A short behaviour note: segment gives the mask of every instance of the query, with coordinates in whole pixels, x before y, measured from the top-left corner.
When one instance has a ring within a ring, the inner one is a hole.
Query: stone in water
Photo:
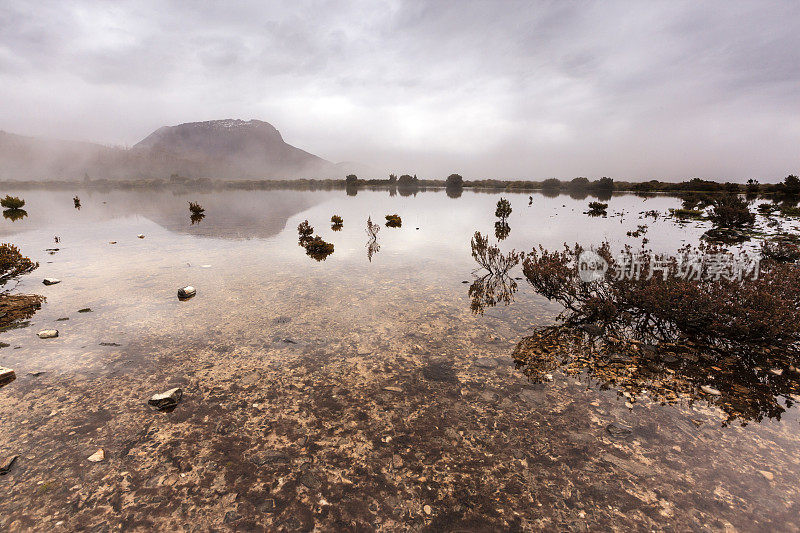
[[[52,285],[60,283],[61,281],[60,279],[52,278],[44,278],[43,283],[43,284],[48,285]]]
[[[182,397],[182,388],[174,388],[164,392],[153,395],[147,403],[159,410],[166,410],[175,407]]]
[[[88,459],[91,462],[100,462],[104,460],[105,458],[105,454],[103,449],[98,449],[95,453],[91,455]]]
[[[44,339],[54,338],[58,337],[59,334],[58,330],[52,329],[54,330],[43,330],[41,331],[37,334],[39,338]]]
[[[196,289],[192,286],[186,286],[178,289],[178,298],[182,300],[188,299],[196,295]]]
[[[14,370],[8,368],[0,367],[0,387],[4,386],[13,381],[16,377]]]

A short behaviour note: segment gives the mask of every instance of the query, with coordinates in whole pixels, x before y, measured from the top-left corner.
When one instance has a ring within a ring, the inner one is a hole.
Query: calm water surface
[[[73,209],[72,193],[23,191],[28,217],[0,222],[1,240],[14,243],[41,266],[18,284],[17,291],[46,295],[47,301],[28,326],[1,333],[0,365],[15,369],[19,379],[0,390],[1,453],[21,455],[11,474],[0,479],[2,528],[91,527],[107,522],[126,528],[204,529],[195,522],[232,529],[420,529],[443,530],[620,529],[795,530],[799,529],[800,445],[797,407],[787,408],[779,418],[725,422],[726,414],[696,397],[665,406],[642,397],[632,404],[612,386],[557,370],[551,383],[533,384],[513,365],[512,348],[535,327],[551,324],[560,311],[520,281],[513,303],[472,313],[468,289],[477,267],[470,253],[470,240],[476,230],[494,237],[494,208],[501,195],[468,191],[453,199],[440,190],[392,196],[386,191],[361,190],[353,197],[342,191],[235,191],[183,194],[161,191],[77,191],[83,208]],[[535,194],[502,194],[513,203],[509,236],[499,244],[502,250],[560,247],[564,243],[642,245],[627,233],[646,223],[649,248],[670,253],[683,243],[696,243],[708,225],[643,217],[642,212],[680,207],[677,198],[614,196],[606,218],[583,215],[590,200]],[[297,225],[305,219],[336,249],[325,261],[314,261],[298,244]],[[185,399],[173,414],[150,413],[145,398],[172,385],[184,387]],[[188,200],[201,202],[207,216],[195,225],[189,220]],[[366,218],[382,225],[370,257]],[[94,466],[84,460],[99,447],[107,451],[110,460]],[[178,287],[196,286],[197,297],[178,302]],[[385,214],[400,214],[402,228],[384,227]],[[36,331],[58,328],[58,339],[38,340]],[[342,231],[332,231],[330,217],[336,213],[344,219]],[[623,435],[607,430],[611,423],[631,430]],[[42,286],[44,277],[60,278],[60,285]]]

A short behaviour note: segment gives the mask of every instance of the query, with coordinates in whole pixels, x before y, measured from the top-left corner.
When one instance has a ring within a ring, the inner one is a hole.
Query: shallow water
[[[353,197],[342,191],[227,191],[202,194],[161,191],[77,191],[83,208],[73,209],[71,193],[21,191],[28,217],[0,222],[1,240],[12,242],[41,266],[18,284],[17,291],[46,295],[47,301],[28,326],[1,333],[0,365],[15,369],[18,379],[0,390],[0,455],[21,455],[10,475],[0,477],[0,526],[7,528],[90,527],[106,522],[126,528],[341,529],[683,529],[798,530],[800,463],[797,407],[787,408],[779,419],[724,424],[726,413],[704,400],[665,405],[641,397],[629,409],[624,396],[592,379],[555,370],[553,383],[533,384],[512,363],[513,346],[536,327],[551,324],[560,311],[520,281],[513,303],[471,312],[468,290],[477,267],[469,252],[475,230],[494,237],[494,208],[500,195],[511,200],[510,235],[499,244],[503,250],[559,247],[564,243],[642,245],[627,233],[646,223],[649,248],[670,253],[683,243],[696,243],[709,225],[643,217],[642,212],[680,207],[677,198],[613,196],[606,218],[583,215],[590,200],[532,195],[471,192],[453,199],[440,190],[393,196],[386,190],[361,190]],[[314,261],[298,244],[297,225],[305,219],[336,249],[325,261]],[[173,413],[152,413],[145,404],[150,395],[178,384],[184,388],[185,398]],[[367,217],[380,224],[378,250],[368,256]],[[201,202],[206,218],[192,225],[187,201]],[[197,297],[179,302],[175,293],[183,284],[197,287]],[[385,214],[400,214],[402,228],[384,227]],[[85,459],[101,447],[109,459],[94,465]],[[58,328],[58,339],[38,340],[36,331]],[[341,231],[331,230],[333,213],[345,219]],[[607,429],[610,423],[632,429],[623,435]],[[45,276],[62,279],[58,285],[42,286]]]

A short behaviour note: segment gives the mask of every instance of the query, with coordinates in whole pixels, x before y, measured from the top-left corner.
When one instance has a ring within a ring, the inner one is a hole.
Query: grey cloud
[[[259,118],[273,123],[289,142],[331,160],[355,160],[386,169],[443,177],[455,169],[468,176],[530,178],[612,175],[622,178],[682,178],[697,175],[726,179],[776,179],[800,168],[800,42],[800,4],[789,2],[454,2],[384,1],[267,3],[261,2],[42,2],[4,1],[0,11],[0,129],[21,133],[131,144],[161,125],[225,117]]]

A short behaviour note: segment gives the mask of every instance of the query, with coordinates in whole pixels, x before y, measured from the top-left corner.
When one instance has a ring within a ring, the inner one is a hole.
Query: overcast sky
[[[800,1],[710,2],[706,1],[556,2],[375,1],[353,2],[106,2],[3,0],[0,4],[0,129],[16,133],[131,145],[162,125],[222,118],[262,119],[278,127],[287,142],[333,161],[357,161],[383,169],[434,178],[458,171],[466,177],[527,178],[598,176],[638,179],[712,178],[773,180],[800,171]]]

